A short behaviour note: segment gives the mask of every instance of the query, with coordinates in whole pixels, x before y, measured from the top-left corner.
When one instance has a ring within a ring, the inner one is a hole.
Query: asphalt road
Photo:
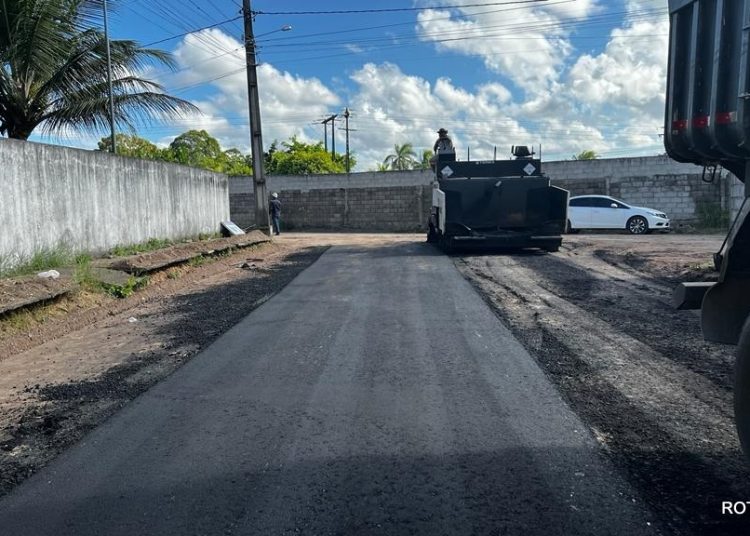
[[[0,533],[18,536],[69,535],[338,534],[638,535],[655,533],[652,517],[635,493],[601,456],[596,442],[524,350],[454,267],[451,260],[422,243],[332,248],[296,280],[165,381],[146,393],[0,502]]]

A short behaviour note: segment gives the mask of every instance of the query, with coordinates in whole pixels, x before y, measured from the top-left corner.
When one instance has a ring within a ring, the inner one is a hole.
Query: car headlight
[[[664,219],[668,219],[666,214],[665,213],[653,212],[649,211],[648,213],[653,216]]]

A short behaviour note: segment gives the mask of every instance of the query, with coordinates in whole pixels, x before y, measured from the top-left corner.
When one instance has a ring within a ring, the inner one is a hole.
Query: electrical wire
[[[208,29],[217,27],[237,20],[241,18],[241,16],[237,16],[229,19],[205,26],[198,28],[194,28],[185,32],[178,34],[143,45],[143,46],[147,47],[162,43],[168,41],[191,34],[199,32]]]
[[[276,12],[258,11],[252,11],[253,16],[262,15],[325,15],[348,14],[367,14],[422,11],[428,9],[453,9],[475,7],[483,7],[503,5],[526,4],[536,4],[549,1],[547,0],[513,0],[515,1],[456,5],[428,7],[398,8],[380,8],[356,10],[340,10],[318,11],[280,11]]]

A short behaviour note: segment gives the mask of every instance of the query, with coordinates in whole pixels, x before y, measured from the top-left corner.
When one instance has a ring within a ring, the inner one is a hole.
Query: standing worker
[[[274,192],[271,197],[272,198],[269,204],[269,212],[272,220],[274,235],[280,235],[280,225],[281,203],[278,197],[278,193]]]
[[[455,149],[452,140],[448,135],[448,131],[444,128],[440,128],[438,131],[439,137],[435,142],[433,148],[433,156],[429,159],[430,167],[434,170],[438,158],[438,154],[443,153],[451,153],[455,154]]]
[[[437,154],[441,152],[455,152],[454,146],[452,140],[448,135],[448,131],[444,128],[440,128],[438,131],[439,137],[434,143],[433,152]]]

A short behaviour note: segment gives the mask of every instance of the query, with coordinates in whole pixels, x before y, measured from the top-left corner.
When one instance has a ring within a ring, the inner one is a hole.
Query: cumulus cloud
[[[650,104],[663,102],[665,92],[668,19],[657,21],[640,21],[626,27],[613,30],[608,44],[604,52],[596,56],[582,55],[571,69],[569,78],[571,90],[574,96],[583,102],[593,105],[611,104],[635,107],[642,107]]]
[[[622,27],[614,29],[603,52],[597,55],[583,54],[571,68],[566,83],[570,100],[579,103],[579,108],[589,115],[604,117],[602,123],[605,127],[609,124],[608,138],[621,148],[630,148],[635,152],[652,152],[660,147],[666,87],[668,39],[669,25],[668,19],[665,15],[657,18],[626,20]],[[645,7],[654,8],[654,4],[632,1],[627,4],[631,12],[641,10]]]
[[[197,84],[208,84],[213,90],[209,96],[193,102],[200,108],[202,113],[175,122],[178,129],[205,129],[218,139],[223,147],[236,147],[249,152],[248,104],[244,49],[241,43],[218,29],[209,29],[185,37],[174,53],[180,70],[168,80],[170,87],[187,88]],[[327,113],[330,108],[340,104],[340,98],[318,79],[301,77],[282,71],[267,63],[261,63],[258,67],[258,72],[264,141],[267,146],[275,139],[284,140],[294,135],[307,140],[312,132],[309,126],[310,121]]]
[[[491,158],[496,144],[504,149],[529,139],[531,135],[507,112],[512,94],[500,83],[487,83],[471,90],[457,86],[449,78],[440,78],[433,84],[423,78],[404,73],[398,66],[390,63],[375,64],[369,63],[351,75],[358,88],[353,98],[354,118],[359,130],[356,134],[357,145],[361,148],[358,157],[363,169],[374,168],[396,144],[411,143],[419,151],[432,147],[438,126],[448,128],[461,154],[470,147],[472,158]]]
[[[543,4],[534,7],[518,6],[479,11],[475,8],[461,8],[457,10],[442,10],[430,9],[419,12],[417,30],[423,40],[434,43],[438,50],[447,51],[480,58],[488,69],[502,75],[527,92],[535,93],[546,90],[559,77],[561,68],[572,49],[568,36],[570,31],[562,22],[566,20],[584,18],[599,8],[596,0],[581,0],[576,2]]]

